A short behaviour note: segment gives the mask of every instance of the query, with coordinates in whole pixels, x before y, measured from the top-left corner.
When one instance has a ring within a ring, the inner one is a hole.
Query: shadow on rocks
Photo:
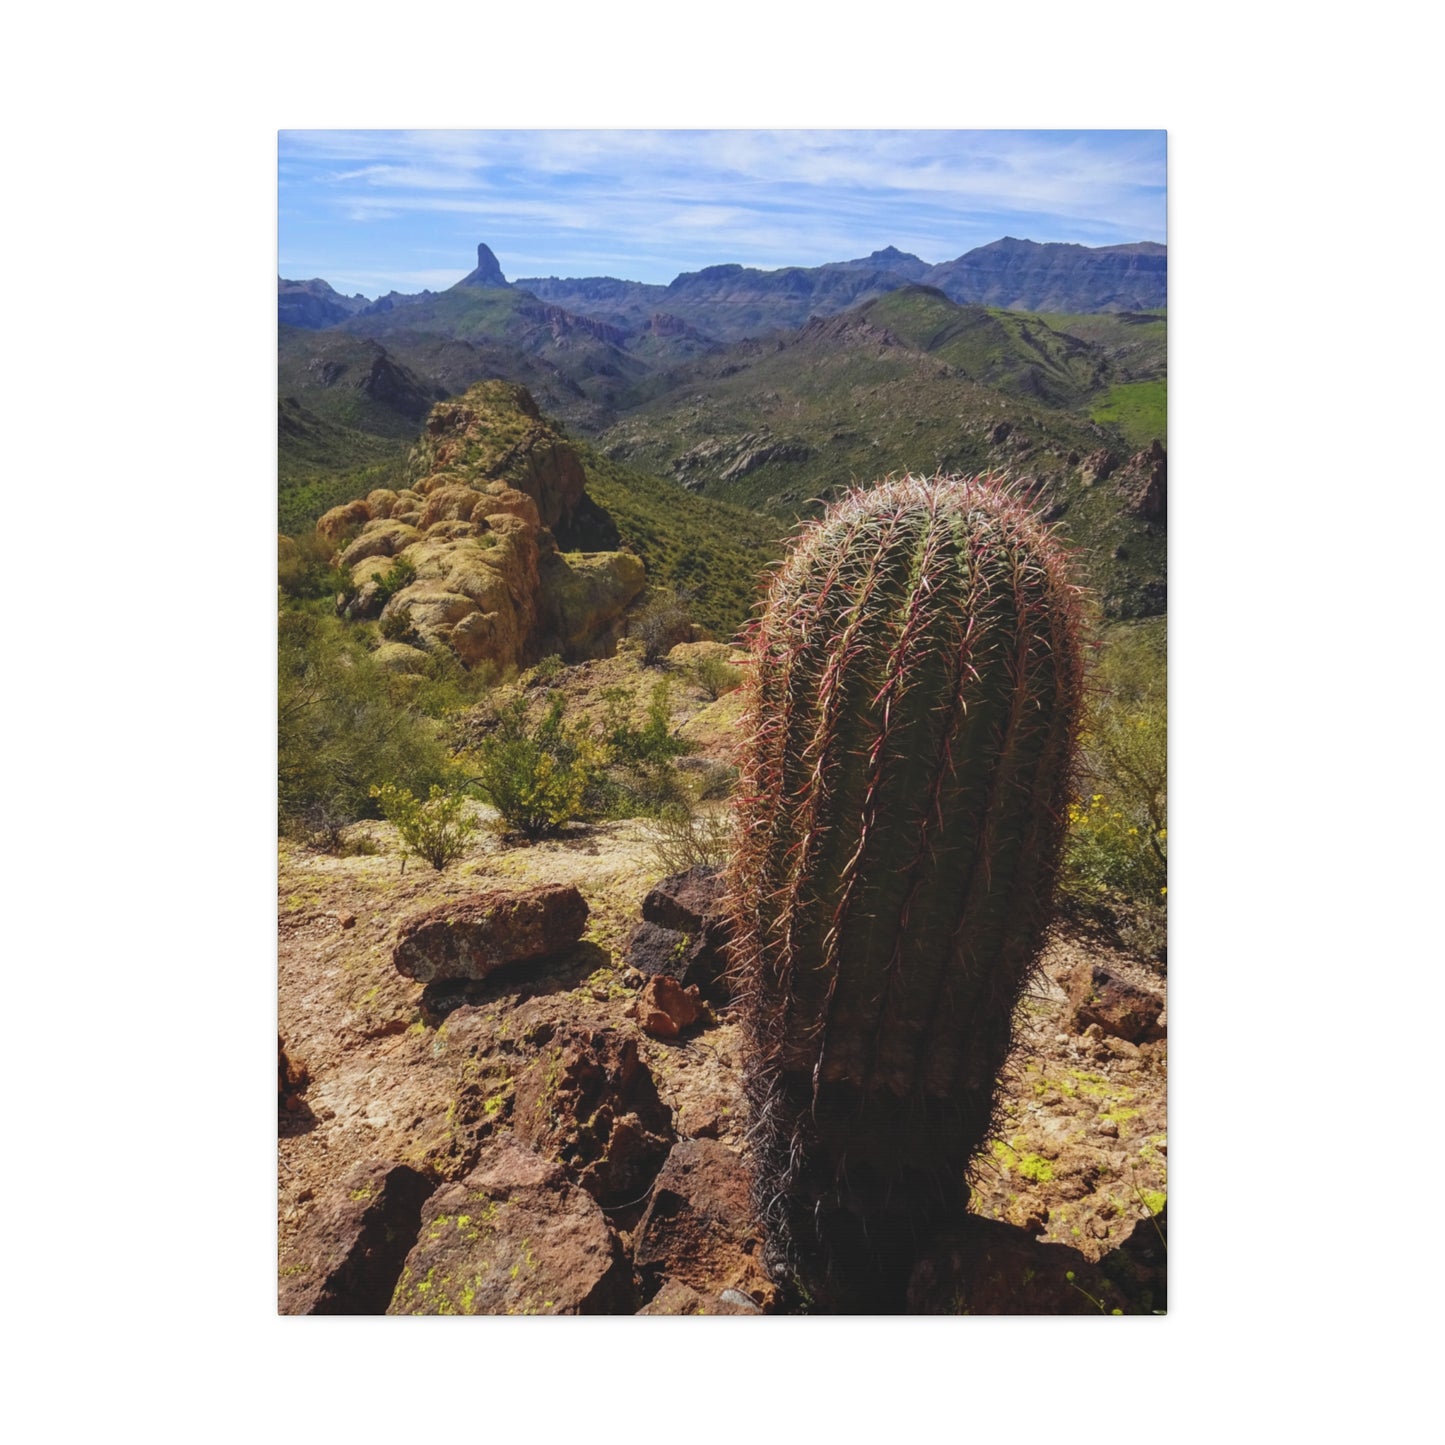
[[[458,1007],[483,1005],[506,997],[514,1007],[533,998],[572,990],[598,970],[611,964],[611,955],[595,943],[583,942],[553,957],[504,965],[481,980],[442,980],[424,985],[420,1003],[423,1018],[429,1026],[436,1026]]]

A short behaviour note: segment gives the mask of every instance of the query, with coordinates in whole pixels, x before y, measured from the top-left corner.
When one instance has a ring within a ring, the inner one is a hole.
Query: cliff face
[[[1146,310],[1166,305],[1167,251],[1163,244],[1145,243],[1097,248],[1003,238],[931,269],[923,279],[956,302],[1033,311],[1089,312]]]
[[[573,660],[611,650],[625,609],[644,590],[644,565],[629,553],[562,554],[551,529],[569,520],[584,498],[585,477],[575,452],[541,415],[526,388],[503,382],[483,382],[458,398],[433,406],[411,464],[412,484],[400,490],[382,489],[326,513],[317,524],[318,533],[338,544],[338,563],[350,570],[352,586],[339,603],[346,616],[379,619],[390,646],[386,663],[398,671],[419,670],[427,652],[446,646],[469,668],[486,661],[503,667],[524,664],[553,651]]]

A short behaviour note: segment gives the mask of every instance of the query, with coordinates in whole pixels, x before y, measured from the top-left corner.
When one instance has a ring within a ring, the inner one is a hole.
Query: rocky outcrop
[[[558,1031],[516,1082],[514,1112],[516,1135],[547,1157],[560,1161],[571,1179],[605,1207],[641,1196],[664,1161],[673,1142],[672,1110],[660,1099],[652,1073],[640,1057],[636,1039],[618,1030],[566,1027]]]
[[[635,1307],[629,1271],[619,1243],[594,1199],[568,1181],[561,1165],[545,1158],[508,1135],[485,1147],[478,1165],[464,1180],[441,1187],[429,1200],[421,1215],[419,1237],[408,1255],[387,1314],[400,1315],[564,1315],[624,1313]]]
[[[453,901],[411,916],[400,925],[392,962],[400,974],[424,983],[483,979],[503,965],[547,957],[574,945],[582,935],[589,912],[587,903],[573,885],[546,884],[515,892],[493,891]]]
[[[460,281],[456,283],[457,287],[494,288],[500,289],[509,287],[496,256],[484,242],[477,245],[477,267]]]
[[[1164,998],[1157,993],[1133,983],[1100,964],[1085,962],[1068,977],[1067,987],[1075,1028],[1081,1031],[1096,1024],[1103,1034],[1135,1043],[1152,1041],[1164,1037],[1166,1031],[1160,1021],[1164,1011]]]
[[[342,1180],[334,1195],[313,1215],[307,1235],[296,1251],[300,1261],[282,1280],[279,1303],[280,1314],[385,1314],[410,1244],[416,1239],[423,1204],[432,1191],[433,1182],[407,1165],[373,1162],[361,1165]]]
[[[1163,524],[1167,517],[1167,455],[1160,441],[1155,439],[1149,448],[1132,456],[1116,480],[1116,490],[1131,512],[1147,521]]]
[[[654,1185],[650,1205],[635,1231],[634,1264],[643,1280],[659,1284],[659,1294],[671,1280],[707,1296],[735,1290],[766,1310],[775,1300],[776,1290],[764,1267],[761,1234],[753,1219],[748,1171],[742,1159],[725,1145],[710,1139],[687,1139],[674,1146]]]
[[[626,943],[625,960],[647,976],[669,975],[686,987],[695,986],[703,996],[717,1000],[727,998],[727,948],[732,933],[718,906],[723,888],[719,868],[701,864],[688,871],[665,878],[642,901],[642,920]]]
[[[518,667],[554,651],[573,661],[610,654],[624,630],[624,614],[645,589],[646,575],[641,560],[626,552],[558,553],[553,526],[575,533],[574,520],[599,512],[584,493],[585,477],[575,452],[541,415],[525,387],[484,381],[459,398],[434,406],[410,467],[416,479],[403,489],[381,489],[324,513],[315,530],[339,548],[337,563],[351,571],[351,589],[338,600],[344,616],[380,620],[385,638],[427,651],[447,647],[469,668],[485,662]],[[606,531],[590,524],[585,530],[602,537]]]
[[[481,480],[503,480],[532,497],[537,503],[542,526],[550,528],[568,520],[585,490],[585,476],[575,451],[541,414],[526,387],[502,381],[482,381],[461,396],[433,407],[410,465],[413,476],[422,478],[455,473],[455,480],[473,484]]]

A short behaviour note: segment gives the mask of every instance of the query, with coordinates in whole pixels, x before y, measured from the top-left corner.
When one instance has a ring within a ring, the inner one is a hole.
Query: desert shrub
[[[381,617],[379,624],[380,635],[386,640],[414,645],[420,640],[411,622],[409,611],[399,610]]]
[[[283,538],[279,548],[278,565],[278,582],[283,594],[290,599],[303,600],[336,595],[347,591],[352,586],[349,569],[333,565],[336,549],[335,544],[312,531],[290,538]]]
[[[404,556],[395,558],[391,567],[377,581],[379,602],[383,606],[393,596],[414,582],[417,576],[417,569],[411,561]]]
[[[672,733],[668,711],[668,683],[664,678],[654,686],[642,726],[634,723],[635,695],[627,688],[612,688],[601,693],[600,743],[607,768],[594,779],[588,802],[596,812],[614,817],[658,816],[665,808],[688,802],[687,790],[672,764],[674,759],[690,751],[690,745]]]
[[[523,682],[526,687],[549,686],[566,670],[566,666],[560,654],[550,654],[535,664],[524,677]]]
[[[461,856],[479,825],[468,801],[463,795],[432,785],[424,802],[408,790],[391,784],[370,789],[371,796],[377,800],[385,818],[396,827],[403,842],[403,870],[407,856],[423,857],[436,871],[442,871]]]
[[[641,643],[644,663],[649,666],[656,665],[675,644],[688,640],[691,634],[691,621],[687,606],[689,598],[685,590],[676,592],[669,589],[658,589],[633,618],[629,626],[629,636]]]
[[[710,654],[698,658],[689,669],[692,680],[708,697],[715,700],[739,687],[743,680],[743,673],[719,654]]]
[[[682,872],[699,865],[722,867],[727,863],[731,849],[732,829],[731,815],[724,811],[698,809],[683,800],[661,810],[654,825],[652,847],[658,866],[670,874]]]
[[[331,833],[360,818],[377,815],[371,789],[390,783],[419,792],[447,780],[450,765],[432,721],[398,699],[393,683],[338,620],[310,611],[289,608],[281,614],[278,641],[278,799],[282,825],[295,834],[308,817],[322,817]]]
[[[602,754],[586,728],[564,722],[565,701],[561,694],[553,694],[542,722],[534,727],[529,723],[526,702],[520,698],[502,710],[495,730],[468,753],[477,789],[498,810],[506,826],[531,838],[543,837],[584,813],[584,800],[603,762]]]
[[[1162,650],[1147,635],[1122,632],[1105,648],[1096,672],[1083,740],[1082,795],[1071,807],[1069,842],[1064,865],[1063,885],[1066,896],[1115,928],[1123,942],[1147,956],[1163,957],[1167,892],[1167,701]]]

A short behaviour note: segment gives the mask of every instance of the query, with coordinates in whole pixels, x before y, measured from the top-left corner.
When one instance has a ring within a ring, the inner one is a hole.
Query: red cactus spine
[[[753,663],[728,897],[747,1046],[746,1079],[753,1115],[756,1202],[775,1256],[814,1297],[838,1308],[895,1308],[917,1243],[933,1223],[967,1204],[966,1168],[992,1127],[997,1078],[1011,1045],[1014,1009],[1035,967],[1050,909],[1066,818],[1082,691],[1079,602],[1062,550],[1017,494],[996,478],[907,477],[848,495],[802,533],[776,577],[752,639]]]

